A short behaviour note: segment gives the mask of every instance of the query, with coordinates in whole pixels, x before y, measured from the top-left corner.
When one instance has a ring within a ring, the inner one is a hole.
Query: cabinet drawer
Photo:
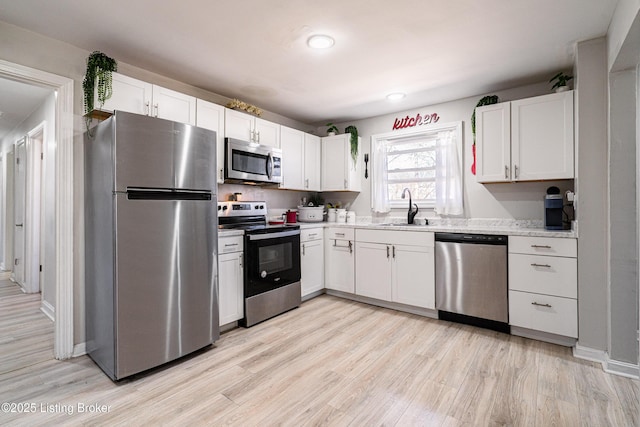
[[[243,241],[244,237],[241,235],[237,236],[223,237],[218,238],[219,245],[218,250],[220,254],[227,253],[238,252],[243,251]]]
[[[301,229],[301,242],[304,242],[316,240],[322,240],[323,236],[323,228],[312,228],[308,229]]]
[[[355,233],[353,228],[345,227],[332,227],[326,229],[326,233],[325,236],[329,239],[337,239],[350,240],[354,240]]]
[[[571,298],[577,298],[577,258],[572,258],[517,254],[511,253],[509,257],[509,289],[557,296]]]
[[[543,295],[517,291],[509,291],[509,325],[570,337],[577,338],[578,334],[577,325],[577,300],[574,299]]]
[[[434,247],[434,232],[418,232],[398,230],[385,230],[359,229],[356,232],[356,240],[360,242],[366,242],[388,244],[402,245],[417,246]]]
[[[577,257],[577,243],[576,239],[570,238],[527,237],[519,236],[510,236],[508,242],[508,249],[509,253],[516,253],[538,255],[545,255],[569,257]]]

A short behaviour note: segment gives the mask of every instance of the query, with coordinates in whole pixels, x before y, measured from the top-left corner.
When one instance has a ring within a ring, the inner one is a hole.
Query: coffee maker
[[[544,200],[544,206],[545,210],[544,215],[544,227],[548,230],[563,230],[563,209],[564,199],[558,187],[552,186],[547,189],[547,193]]]

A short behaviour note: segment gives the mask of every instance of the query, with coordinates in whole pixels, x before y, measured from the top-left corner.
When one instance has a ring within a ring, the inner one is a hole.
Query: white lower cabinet
[[[509,240],[509,323],[513,326],[574,338],[578,338],[577,291],[577,241],[573,239],[511,236]]]
[[[435,283],[434,234],[429,232],[391,231],[358,229],[356,233],[356,265],[355,274],[356,278],[355,293],[362,296],[424,308],[435,309]]]
[[[236,321],[244,317],[243,268],[243,236],[219,237],[218,275],[219,281],[219,317],[220,325],[228,324]]]
[[[355,280],[354,271],[355,267],[354,240],[354,232],[353,228],[347,228],[338,227],[325,229],[325,288],[354,294]]]
[[[301,230],[301,296],[304,297],[320,290],[324,289],[324,253],[323,228],[313,228],[311,229],[305,229]]]

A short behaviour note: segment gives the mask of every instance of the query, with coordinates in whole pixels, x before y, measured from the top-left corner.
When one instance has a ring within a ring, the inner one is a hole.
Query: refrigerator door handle
[[[208,191],[176,190],[177,189],[152,189],[128,188],[126,193],[129,200],[192,200],[196,201],[200,200],[204,201],[208,201],[212,200],[212,193]]]

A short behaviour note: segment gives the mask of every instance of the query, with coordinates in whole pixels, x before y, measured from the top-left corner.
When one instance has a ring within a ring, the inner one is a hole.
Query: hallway
[[[40,311],[41,294],[24,294],[18,285],[8,280],[0,280],[0,349],[0,375],[19,369],[35,365],[53,359],[54,331],[54,323]]]

